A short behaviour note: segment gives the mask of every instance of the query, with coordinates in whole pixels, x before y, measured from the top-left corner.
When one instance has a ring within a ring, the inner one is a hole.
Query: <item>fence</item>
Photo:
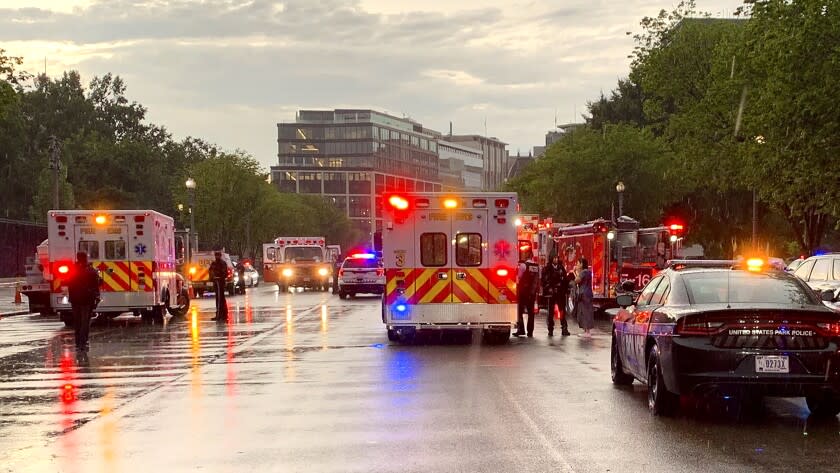
[[[47,238],[47,226],[43,224],[0,218],[0,277],[11,277],[25,274],[24,269],[26,257],[34,256],[37,245]]]

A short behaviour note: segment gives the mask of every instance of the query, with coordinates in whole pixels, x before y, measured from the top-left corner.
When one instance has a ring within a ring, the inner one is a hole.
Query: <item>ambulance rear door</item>
[[[488,290],[487,257],[487,244],[488,212],[486,208],[458,208],[450,211],[451,215],[451,230],[453,245],[453,258],[451,259],[452,277],[451,301],[458,303],[487,303],[489,298]]]
[[[417,254],[420,256],[415,261],[414,297],[411,302],[415,304],[448,303],[452,301],[452,288],[451,284],[452,274],[452,225],[450,212],[443,209],[426,209],[416,209],[413,216],[416,233]]]
[[[76,250],[87,253],[89,262],[99,271],[102,282],[101,288],[102,302],[99,308],[122,307],[130,306],[129,293],[137,290],[137,275],[131,263],[131,257],[128,247],[128,227],[123,217],[118,222],[113,216],[107,215],[102,222],[96,222],[96,218],[103,218],[103,216],[76,216],[75,234]]]

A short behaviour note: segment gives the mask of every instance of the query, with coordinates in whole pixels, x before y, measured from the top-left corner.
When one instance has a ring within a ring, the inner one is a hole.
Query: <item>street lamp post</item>
[[[623,214],[623,193],[625,190],[625,186],[622,181],[618,181],[616,185],[616,191],[618,195],[618,217],[620,218]]]
[[[189,261],[192,262],[192,257],[194,250],[193,238],[192,237],[194,230],[194,212],[196,181],[191,177],[186,180],[185,184],[189,193],[189,203],[190,225],[188,229]]]
[[[756,242],[757,232],[757,195],[756,188],[757,187],[753,186],[752,195],[752,236],[751,240],[754,252],[757,244]],[[761,135],[755,136],[755,142],[759,145],[763,145],[765,142],[765,138]]]

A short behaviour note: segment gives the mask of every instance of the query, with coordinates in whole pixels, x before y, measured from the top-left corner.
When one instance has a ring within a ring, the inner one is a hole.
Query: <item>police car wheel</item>
[[[391,341],[398,341],[399,339],[398,335],[395,330],[391,329],[387,329],[388,340]]]
[[[648,401],[650,412],[657,416],[673,416],[676,412],[679,406],[679,396],[669,391],[664,383],[658,347],[655,344],[650,351],[648,366]]]

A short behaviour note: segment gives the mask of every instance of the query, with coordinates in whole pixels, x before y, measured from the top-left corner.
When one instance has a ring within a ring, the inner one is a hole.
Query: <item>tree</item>
[[[747,180],[758,192],[761,199],[782,213],[792,228],[803,251],[809,252],[818,247],[831,218],[840,217],[840,191],[836,184],[840,178],[836,159],[840,151],[840,113],[835,98],[840,86],[840,32],[840,4],[812,0],[770,0],[749,3],[746,11],[750,16],[744,36],[743,48],[744,66],[743,75],[750,89],[744,112],[744,122],[742,155],[747,162]]]
[[[601,130],[606,124],[629,124],[639,127],[644,127],[646,123],[643,107],[645,100],[644,94],[641,87],[630,79],[619,79],[617,88],[613,90],[608,98],[602,93],[597,101],[588,101],[587,106],[590,116],[585,118],[587,125],[596,130]]]

